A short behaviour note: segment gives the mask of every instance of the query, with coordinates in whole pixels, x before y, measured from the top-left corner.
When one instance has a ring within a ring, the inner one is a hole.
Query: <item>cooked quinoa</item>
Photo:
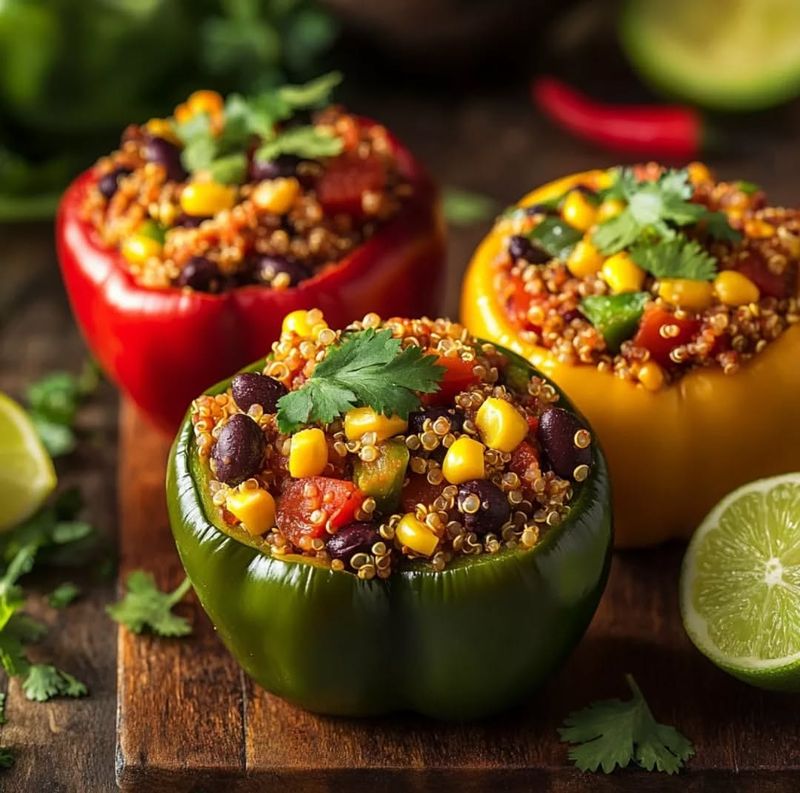
[[[438,572],[460,557],[532,548],[567,516],[576,493],[590,473],[592,458],[591,434],[572,413],[559,406],[560,397],[554,387],[489,344],[479,342],[461,326],[447,320],[391,319],[384,322],[374,313],[338,332],[327,327],[319,310],[290,315],[262,371],[237,375],[223,393],[196,398],[190,411],[199,458],[208,471],[207,502],[227,529],[275,556],[290,558],[304,557],[363,578],[385,578],[411,560],[420,560]],[[328,423],[315,422],[292,434],[280,432],[276,412],[279,398],[302,387],[327,355],[348,339],[367,330],[389,329],[403,350],[414,345],[446,367],[438,393],[421,395],[421,406],[405,419],[384,416],[368,407],[357,407]],[[297,464],[312,465],[312,475],[292,476]],[[300,447],[315,437],[314,455]]]
[[[656,391],[694,369],[708,367],[732,374],[800,319],[800,210],[769,207],[764,192],[748,182],[716,182],[706,167],[696,162],[684,171],[669,171],[653,163],[626,172],[612,168],[546,203],[513,210],[498,221],[505,242],[496,262],[496,287],[523,340],[545,347],[562,363],[593,366]],[[631,226],[631,198],[639,192],[637,210],[647,210],[643,203],[655,197],[663,214],[652,226]],[[623,178],[627,180],[628,195],[614,187]]]
[[[126,128],[119,148],[95,164],[96,180],[89,190],[81,210],[104,244],[118,249],[137,283],[153,289],[176,287],[214,293],[252,284],[275,289],[288,289],[342,260],[396,214],[414,190],[396,158],[394,144],[384,127],[356,117],[335,106],[281,120],[270,133],[291,150],[263,160],[258,148],[266,142],[257,134],[236,133],[234,112],[245,100],[238,96],[225,101],[215,92],[202,91],[193,95],[169,117]],[[196,118],[207,119],[205,144],[225,152],[215,160],[196,155],[198,134],[191,124]]]

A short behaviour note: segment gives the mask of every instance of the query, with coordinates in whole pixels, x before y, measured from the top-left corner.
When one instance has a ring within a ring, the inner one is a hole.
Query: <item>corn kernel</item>
[[[222,113],[224,105],[223,97],[217,92],[212,90],[199,90],[192,93],[186,101],[186,105],[191,114],[207,113],[212,116],[216,114]]]
[[[309,428],[298,432],[292,436],[291,441],[289,459],[289,474],[295,478],[303,478],[322,474],[328,462],[328,447],[325,434],[320,428]]]
[[[731,270],[726,270],[719,273],[714,280],[713,289],[716,296],[724,305],[737,306],[757,302],[760,297],[759,289],[750,279],[740,272]]]
[[[619,199],[606,199],[598,206],[596,221],[599,224],[619,215],[625,208],[625,202]]]
[[[704,163],[694,161],[687,166],[687,170],[690,182],[695,185],[705,182],[710,182],[714,180],[709,169]]]
[[[627,253],[622,252],[610,256],[604,263],[601,269],[601,276],[615,294],[640,291],[644,283],[646,275],[645,271],[636,265]]]
[[[756,218],[745,221],[744,227],[745,235],[750,238],[758,238],[760,239],[773,237],[776,232],[775,226],[759,218]]]
[[[300,309],[291,312],[284,317],[282,324],[282,333],[287,334],[295,334],[301,337],[310,339],[315,337],[316,331],[327,326],[321,312],[317,310],[308,311]]]
[[[226,499],[226,507],[234,516],[240,520],[244,529],[253,536],[261,536],[272,528],[275,524],[276,505],[273,496],[263,488],[254,488],[256,489],[237,490],[230,493]]]
[[[127,261],[136,264],[144,263],[150,258],[159,255],[162,249],[161,242],[146,234],[142,233],[135,233],[125,238],[121,245],[121,250],[122,254]]]
[[[375,432],[376,441],[381,441],[403,432],[408,428],[408,421],[397,416],[386,416],[368,407],[361,407],[350,410],[345,414],[344,423],[345,434],[348,440],[355,440],[359,439],[368,432]]]
[[[228,210],[234,205],[236,197],[236,191],[234,187],[211,181],[205,182],[192,182],[183,189],[180,198],[181,207],[185,213],[195,216],[212,216],[224,210]]]
[[[184,123],[190,120],[192,116],[192,112],[187,103],[184,102],[176,106],[173,115],[178,123]]]
[[[582,191],[578,190],[572,190],[566,197],[561,211],[562,217],[565,222],[581,231],[586,231],[596,222],[597,210],[595,206],[591,204]]]
[[[149,135],[160,138],[174,144],[179,145],[180,141],[175,132],[172,125],[168,120],[161,118],[153,118],[146,122],[145,129]]]
[[[504,452],[511,452],[522,442],[528,433],[529,429],[528,423],[518,410],[505,400],[491,397],[484,401],[477,413],[475,421],[482,440],[489,448]]]
[[[452,443],[447,452],[442,464],[442,471],[446,480],[452,484],[459,484],[472,479],[485,479],[484,448],[483,444],[471,438],[463,436]]]
[[[278,178],[261,182],[252,192],[252,199],[256,207],[264,211],[280,215],[286,214],[292,206],[300,191],[299,181],[293,177]]]
[[[648,361],[641,366],[638,373],[638,378],[645,389],[653,392],[658,391],[663,387],[665,380],[665,375],[663,369],[656,363],[652,361]]]
[[[703,281],[677,278],[679,279],[663,279],[659,282],[658,293],[661,298],[672,305],[680,308],[701,311],[711,304],[713,297],[713,287],[711,283]]]
[[[415,552],[425,556],[431,556],[439,542],[437,535],[425,524],[420,521],[412,513],[407,513],[400,520],[395,530],[395,536],[400,543]]]
[[[567,263],[567,267],[574,276],[578,278],[585,278],[598,272],[601,268],[603,264],[604,258],[590,240],[584,239],[578,242],[569,256]]]

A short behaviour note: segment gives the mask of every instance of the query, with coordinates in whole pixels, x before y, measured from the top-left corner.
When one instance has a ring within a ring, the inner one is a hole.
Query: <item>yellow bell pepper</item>
[[[561,386],[589,420],[608,458],[613,483],[616,542],[619,547],[643,546],[690,535],[705,515],[722,496],[746,481],[800,468],[800,325],[794,325],[730,376],[717,369],[699,369],[656,391],[588,366],[562,364],[544,348],[521,340],[493,287],[493,261],[502,249],[503,235],[494,230],[479,245],[469,267],[462,291],[461,317],[470,332],[520,353]],[[600,185],[606,177],[604,171],[592,171],[563,178],[535,190],[520,201],[522,207],[559,196],[576,184]]]

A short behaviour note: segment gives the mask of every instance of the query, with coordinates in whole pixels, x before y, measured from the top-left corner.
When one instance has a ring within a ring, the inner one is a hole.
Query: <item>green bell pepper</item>
[[[354,463],[354,482],[361,492],[375,499],[377,511],[385,514],[390,513],[398,506],[410,456],[409,450],[402,439],[393,439],[380,444],[378,458],[370,462],[358,460]]]
[[[595,443],[590,476],[576,487],[571,513],[531,550],[508,549],[492,555],[459,558],[439,573],[423,562],[411,562],[387,579],[363,580],[300,556],[272,557],[262,551],[258,540],[223,524],[205,488],[209,470],[197,453],[191,421],[187,416],[175,440],[169,459],[167,488],[170,522],[181,560],[203,606],[222,639],[244,670],[267,690],[305,709],[327,714],[362,716],[409,710],[440,719],[466,719],[486,716],[525,700],[559,666],[583,634],[594,613],[607,579],[612,537],[609,483],[605,459]],[[519,369],[538,375],[522,358],[503,350],[512,361],[507,382],[520,382]],[[209,390],[212,395],[226,390],[229,380]],[[574,411],[562,394],[561,406]],[[249,368],[260,371],[263,361]]]
[[[651,297],[648,293],[635,292],[615,295],[598,295],[586,297],[581,304],[581,309],[593,325],[603,336],[610,352],[614,353],[618,352],[622,343],[633,337],[637,330],[646,304]]]

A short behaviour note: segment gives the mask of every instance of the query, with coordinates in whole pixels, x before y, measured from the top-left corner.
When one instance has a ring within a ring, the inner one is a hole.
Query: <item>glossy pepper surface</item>
[[[191,421],[187,418],[180,430],[170,456],[167,485],[170,520],[180,557],[202,604],[229,650],[248,674],[264,688],[304,708],[321,713],[360,716],[407,710],[442,719],[476,718],[508,708],[539,687],[578,641],[594,613],[607,577],[612,536],[607,469],[595,443],[590,477],[578,486],[570,514],[530,551],[506,550],[496,554],[461,558],[439,573],[419,561],[385,579],[363,580],[348,572],[334,571],[306,557],[272,557],[261,552],[245,534],[235,535],[217,525],[205,485],[209,472],[196,452]],[[533,373],[526,361],[512,356],[527,377]],[[228,380],[208,392],[219,393],[226,389]]]
[[[395,139],[391,139],[401,172],[414,187],[414,193],[397,214],[348,256],[290,289],[276,290],[251,284],[215,295],[176,288],[152,289],[137,285],[118,250],[105,246],[79,212],[86,195],[97,177],[91,169],[78,177],[66,191],[58,211],[56,237],[58,256],[71,305],[87,343],[104,370],[157,426],[168,432],[174,432],[192,398],[218,380],[262,354],[279,335],[283,317],[294,310],[320,307],[331,327],[341,327],[373,310],[387,316],[435,313],[443,286],[444,236],[437,191],[421,165]]]
[[[522,354],[563,389],[592,423],[607,456],[614,488],[615,539],[620,547],[642,546],[691,535],[707,512],[728,492],[747,481],[800,468],[800,325],[794,325],[730,376],[717,369],[696,369],[655,393],[590,366],[574,366],[559,362],[547,349],[521,340],[495,290],[493,262],[502,247],[502,234],[495,229],[482,242],[473,256],[462,290],[461,319],[470,331]],[[523,207],[559,196],[575,184],[602,184],[606,172],[592,171],[562,178],[533,191],[519,202]]]

